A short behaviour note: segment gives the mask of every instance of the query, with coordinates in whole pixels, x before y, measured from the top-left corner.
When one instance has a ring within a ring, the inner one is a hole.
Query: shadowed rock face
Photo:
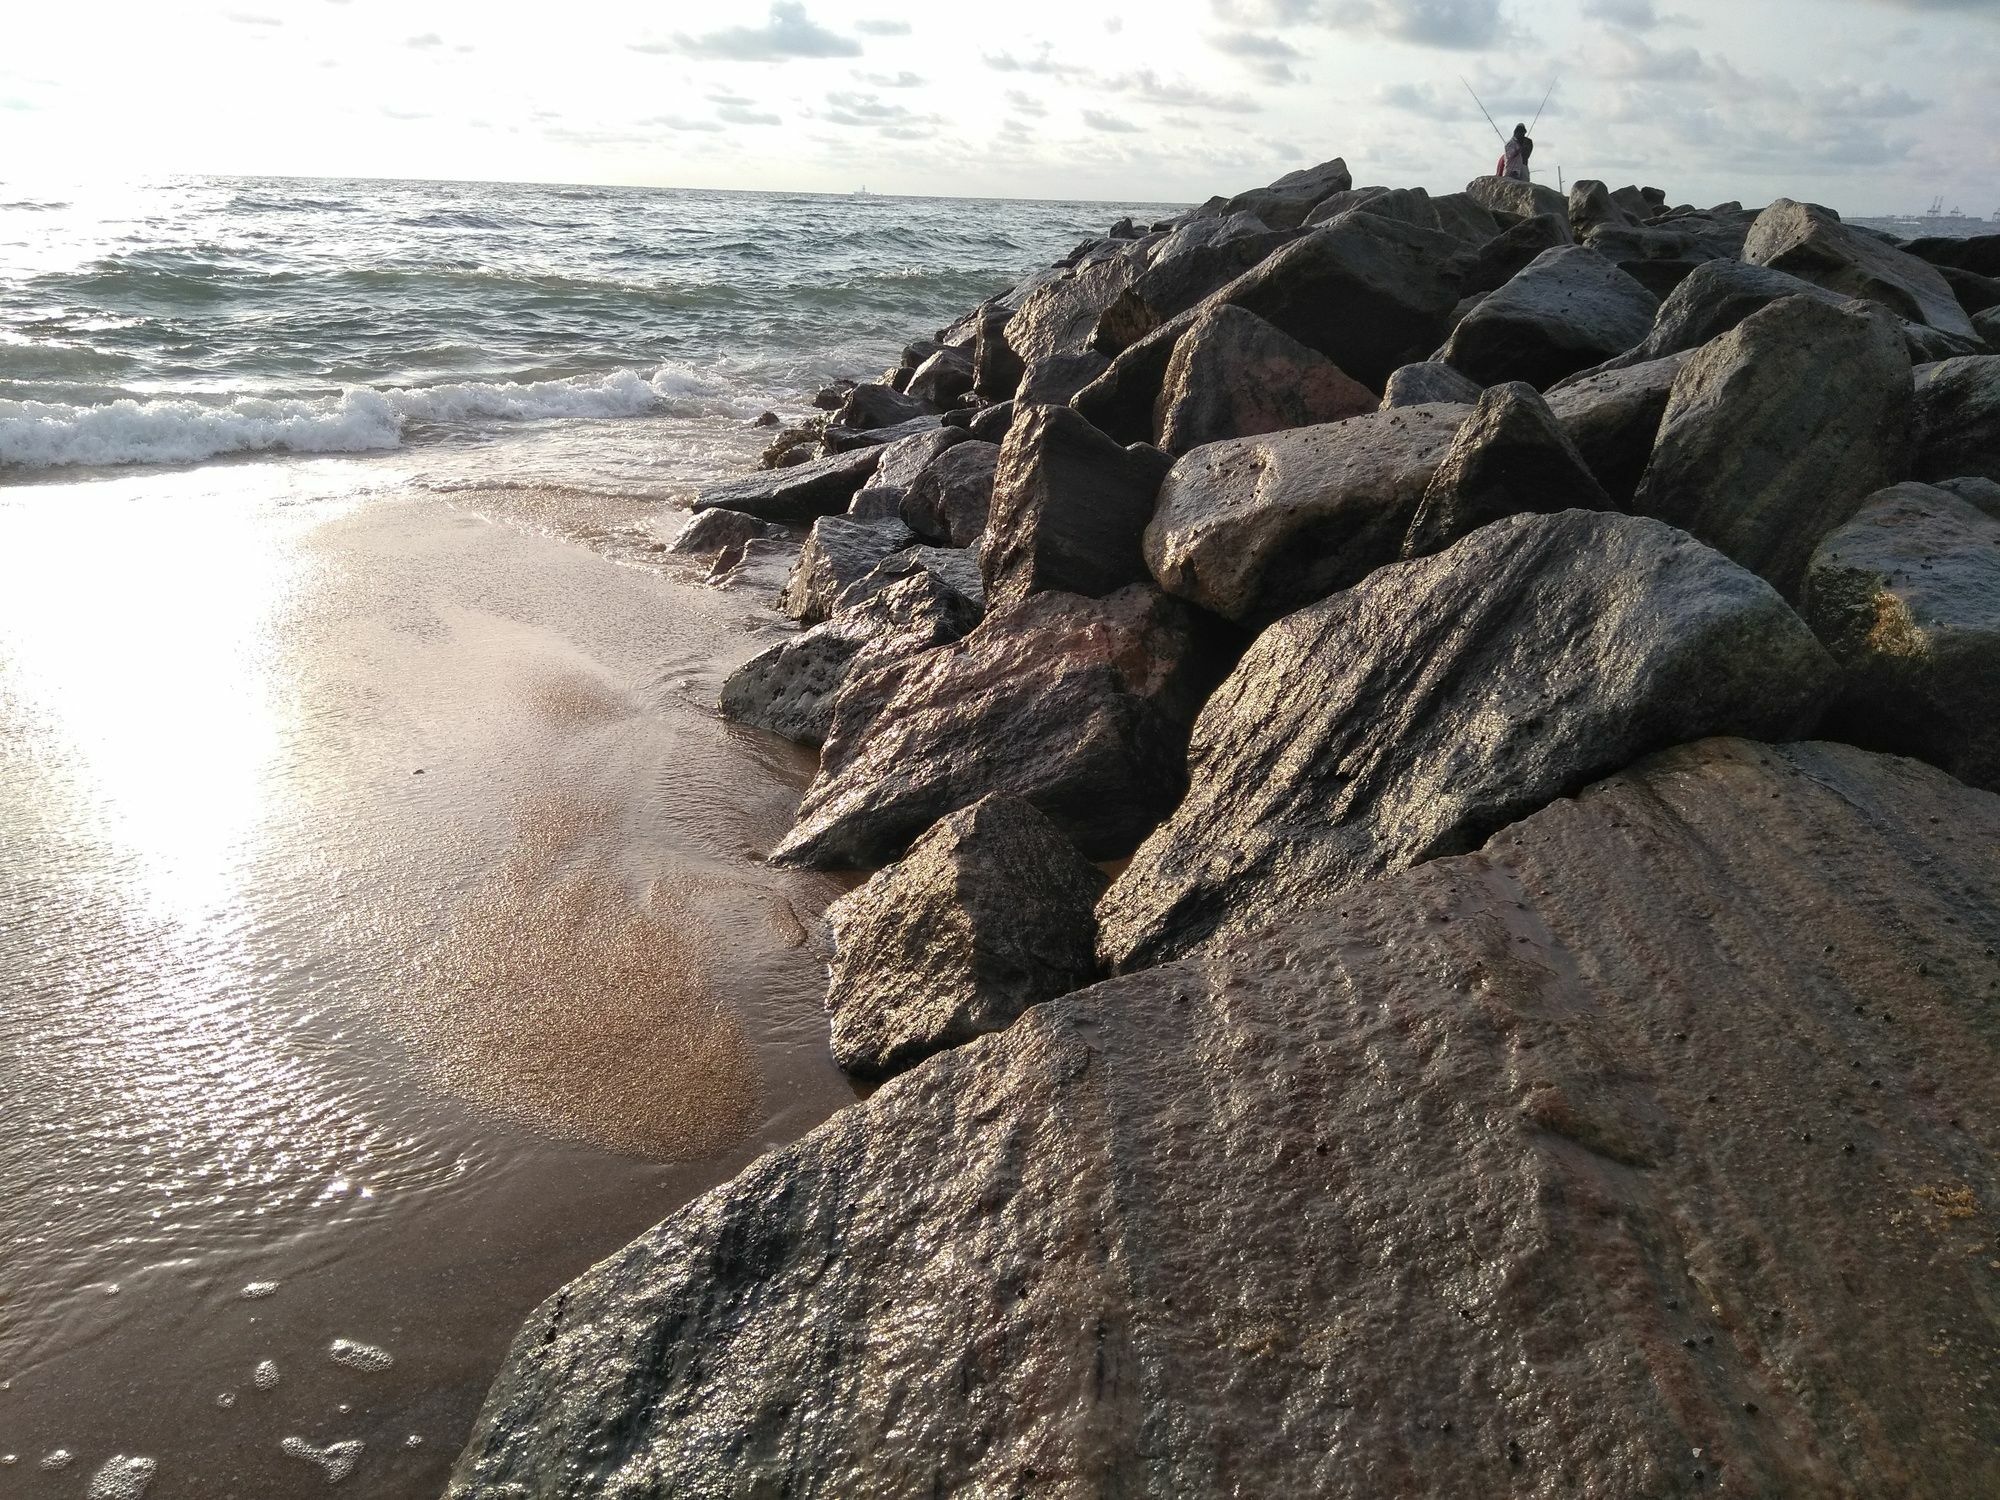
[[[1855,743],[1922,756],[1971,784],[2000,791],[2000,521],[1945,491],[1908,482],[1875,495],[1851,521],[1828,536],[1814,555],[1807,579],[1804,614],[1843,670],[1843,685],[1830,722]]]
[[[1823,208],[1780,198],[1756,219],[1741,256],[1745,261],[1785,271],[1842,294],[1876,302],[1902,317],[1965,340],[1975,337],[1972,323],[1935,267],[1869,235],[1849,228]]]
[[[1472,854],[1381,880],[1238,949],[1151,970],[1036,1008],[1007,1031],[932,1060],[690,1206],[547,1301],[525,1324],[454,1475],[450,1500],[718,1495],[1383,1496],[1961,1496],[2000,1493],[2000,1404],[1985,1399],[2000,1353],[1992,1293],[2000,1118],[2000,802],[1917,764],[1835,747],[1715,742],[1679,749],[1541,813]]]
[[[1818,540],[1851,516],[1865,498],[1893,480],[1908,448],[1911,387],[1907,354],[1892,319],[1794,296],[1768,306],[1695,353],[1678,374],[1634,507],[1693,533],[1794,596]]]
[[[1448,365],[1434,361],[1411,363],[1393,372],[1386,384],[1380,405],[1383,410],[1439,403],[1473,405],[1478,399],[1483,388]]]
[[[932,461],[949,448],[968,440],[968,432],[950,427],[939,427],[883,447],[877,467],[849,504],[848,514],[859,521],[899,518],[903,498],[910,484]]]
[[[1919,367],[1915,373],[1914,395],[1915,451],[1913,465],[1916,479],[1932,481],[1964,477],[1983,477],[2000,481],[2000,356],[1951,359]]]
[[[1571,247],[1548,250],[1474,309],[1455,327],[1442,359],[1483,386],[1518,380],[1541,389],[1632,347],[1646,337],[1658,307],[1654,294],[1610,262],[1589,249]]]
[[[900,511],[903,522],[919,534],[952,547],[969,547],[983,534],[991,501],[999,447],[991,443],[971,441],[953,447],[924,468],[908,486]]]
[[[1330,361],[1240,307],[1225,305],[1204,313],[1178,343],[1163,385],[1156,421],[1158,447],[1176,457],[1209,442],[1337,421],[1376,409],[1377,397]]]
[[[1531,386],[1514,382],[1484,391],[1432,478],[1404,541],[1403,556],[1416,557],[1438,551],[1488,523],[1522,512],[1550,513],[1567,509],[1611,510],[1611,501],[1542,397]]]
[[[895,858],[935,821],[996,791],[1031,801],[1093,859],[1123,857],[1170,808],[1184,785],[1185,728],[1212,677],[1185,608],[1142,585],[1097,600],[1051,591],[993,611],[963,641],[845,682],[818,775],[803,798],[796,826],[771,856],[774,862],[826,867],[879,865]]]
[[[913,845],[907,856],[834,904],[827,913],[836,945],[828,996],[833,1057],[842,1067],[864,1076],[887,1077],[939,1051],[1006,1027],[1030,1006],[1077,990],[1097,979],[1094,906],[1107,881],[1041,813],[1015,797],[990,796],[940,821]]]
[[[779,470],[762,472],[740,479],[702,488],[691,506],[696,513],[725,508],[769,521],[805,521],[842,511],[876,469],[885,448],[874,446]]]
[[[1629,506],[1646,469],[1677,376],[1691,354],[1681,353],[1650,362],[1589,374],[1553,389],[1546,398],[1550,409],[1576,446],[1590,469],[1618,507]]]
[[[1679,531],[1642,518],[1572,510],[1556,516],[1519,516],[1484,528],[1437,556],[1376,572],[1355,587],[1287,617],[1263,632],[1202,711],[1189,746],[1189,796],[1140,848],[1100,905],[1101,947],[1109,969],[1131,969],[1187,952],[1219,932],[1241,932],[1383,872],[1474,847],[1494,830],[1654,749],[1720,732],[1775,739],[1810,731],[1832,691],[1833,666],[1808,629],[1769,586]]]
[[[1837,306],[1845,297],[1785,272],[1739,261],[1717,259],[1695,268],[1662,302],[1650,332],[1640,344],[1574,379],[1650,362],[1698,348],[1741,324],[1748,316],[1786,297],[1802,295]]]
[[[860,520],[844,515],[822,517],[814,523],[778,603],[784,614],[808,626],[829,618],[842,592],[872,571],[884,558],[909,546],[915,537],[901,519]]]
[[[1523,219],[1544,215],[1560,216],[1567,223],[1569,203],[1562,193],[1542,185],[1483,175],[1471,181],[1465,189],[1466,195],[1487,209]]]

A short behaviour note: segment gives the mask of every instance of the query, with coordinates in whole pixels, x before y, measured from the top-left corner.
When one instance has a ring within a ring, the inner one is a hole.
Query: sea
[[[760,416],[801,417],[825,381],[880,372],[904,347],[1142,206],[419,182],[185,178],[61,189],[0,183],[0,1100],[0,1495],[267,1500],[286,1495],[436,1496],[521,1319],[596,1259],[860,1095],[827,1058],[822,909],[857,879],[766,866],[814,766],[810,753],[722,720],[714,706],[725,673],[789,629],[770,607],[773,582],[716,583],[664,554],[697,484],[748,469],[770,438]]]

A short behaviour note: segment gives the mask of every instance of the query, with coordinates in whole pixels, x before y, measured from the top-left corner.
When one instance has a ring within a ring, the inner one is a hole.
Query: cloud
[[[1596,65],[1604,75],[1623,80],[1685,82],[1715,77],[1715,71],[1705,57],[1693,47],[1656,48],[1635,36],[1613,36],[1596,53]]]
[[[637,122],[642,127],[659,127],[682,132],[710,133],[719,132],[723,127],[717,122],[710,120],[690,119],[674,115],[662,115],[645,118]]]
[[[919,128],[942,123],[938,116],[919,114],[902,105],[884,102],[872,93],[853,91],[832,91],[825,96],[829,107],[820,116],[833,123],[851,127],[872,128],[893,139],[916,139],[929,135],[929,130]]]
[[[428,49],[443,46],[443,40],[435,31],[407,38],[403,45],[408,48],[417,49]]]
[[[719,119],[732,124],[762,126],[774,126],[782,123],[781,117],[775,113],[759,112],[741,105],[729,104],[718,108],[717,115]]]
[[[855,30],[861,34],[873,36],[899,36],[911,34],[912,28],[910,22],[890,19],[873,19],[854,22]]]
[[[1904,11],[1922,14],[1939,14],[1966,13],[1988,19],[2000,19],[1992,0],[1872,0],[1877,4]]]
[[[800,0],[778,0],[770,8],[768,21],[761,27],[732,27],[697,36],[677,32],[669,42],[630,43],[631,49],[644,53],[681,55],[702,60],[748,61],[782,61],[799,58],[857,57],[863,52],[859,44],[811,22]]]
[[[1007,90],[1005,96],[1010,107],[1022,115],[1034,117],[1045,117],[1048,112],[1046,104],[1034,96],[1022,90]]]
[[[1044,43],[1034,57],[1021,59],[1008,52],[982,55],[986,66],[996,71],[1025,73],[1058,78],[1078,78],[1090,76],[1087,68],[1054,61],[1052,45]]]
[[[1094,110],[1083,110],[1081,116],[1086,125],[1097,131],[1117,133],[1136,133],[1141,129],[1137,125],[1121,117]]]
[[[382,106],[380,111],[385,117],[400,121],[410,121],[423,120],[431,118],[430,113],[425,111],[410,111],[400,110],[387,106]]]
[[[922,76],[907,70],[892,74],[868,73],[857,72],[853,75],[858,81],[869,84],[875,87],[897,89],[921,87],[926,81]]]
[[[224,16],[227,21],[235,24],[260,27],[281,27],[284,23],[282,19],[258,14],[235,12],[229,12]]]
[[[1147,68],[1133,73],[1102,79],[1099,86],[1110,92],[1131,95],[1146,102],[1184,108],[1198,108],[1223,113],[1244,114],[1261,112],[1262,105],[1242,95],[1216,95],[1185,82],[1164,80]]]
[[[1503,0],[1211,0],[1212,11],[1226,23],[1281,27],[1315,25],[1340,30],[1369,32],[1393,40],[1442,49],[1473,50],[1489,47],[1513,35]]]
[[[1209,35],[1206,40],[1213,50],[1238,59],[1268,81],[1276,83],[1291,83],[1297,77],[1289,63],[1304,56],[1299,50],[1279,37],[1245,30],[1235,30]]]
[[[1651,0],[1586,0],[1581,9],[1584,16],[1635,31],[1653,30],[1662,22]]]

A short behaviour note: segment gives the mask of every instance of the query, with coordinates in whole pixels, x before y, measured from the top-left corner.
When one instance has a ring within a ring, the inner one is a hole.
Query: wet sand
[[[756,856],[782,834],[812,763],[789,745],[724,724],[710,710],[720,678],[774,627],[760,600],[631,564],[645,549],[613,524],[584,546],[493,517],[535,518],[517,497],[423,496],[382,465],[315,460],[0,490],[0,1088],[9,1102],[0,1181],[0,1492],[74,1497],[114,1454],[156,1461],[150,1498],[317,1494],[326,1474],[280,1445],[362,1442],[345,1496],[434,1496],[518,1321],[559,1284],[775,1142],[794,1138],[854,1095],[826,1058],[822,968],[808,931],[837,885],[764,868]],[[330,1357],[339,1337],[388,1350],[387,1369],[355,1369]]]

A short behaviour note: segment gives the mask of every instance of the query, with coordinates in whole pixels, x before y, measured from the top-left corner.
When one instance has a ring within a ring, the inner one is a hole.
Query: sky
[[[1660,185],[1675,203],[1807,197],[1858,215],[1918,211],[1938,196],[1980,218],[2000,213],[2000,0],[1011,0],[977,5],[905,0],[592,0],[566,5],[489,0],[98,0],[85,4],[16,0],[0,62],[0,180],[18,183],[196,173],[393,177],[1184,202],[1258,186],[1285,171],[1342,155],[1360,184],[1420,185],[1442,193],[1491,168],[1498,144],[1459,80],[1466,79],[1505,129],[1531,118],[1554,82],[1537,134],[1537,177]]]

